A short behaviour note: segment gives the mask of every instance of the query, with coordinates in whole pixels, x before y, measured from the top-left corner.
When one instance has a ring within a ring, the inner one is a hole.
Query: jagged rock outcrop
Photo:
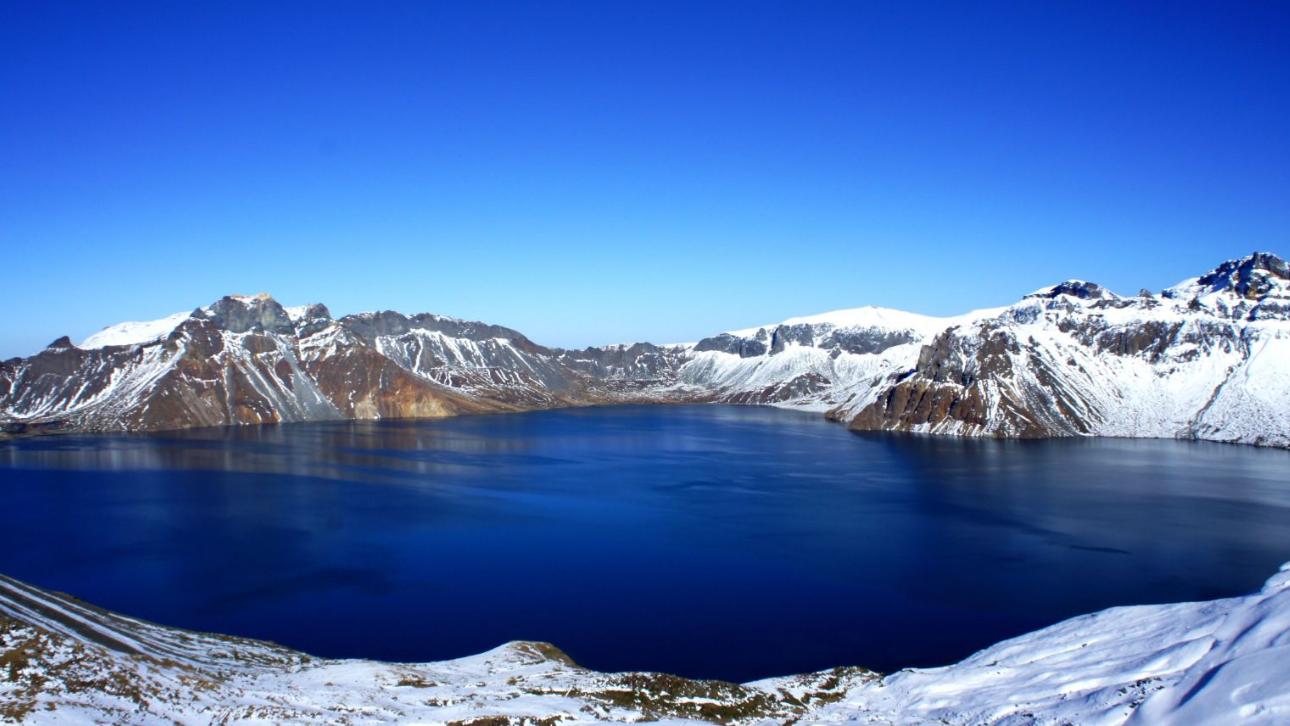
[[[1290,271],[1284,259],[1258,252],[1161,292],[1122,297],[1094,283],[1073,279],[1031,293],[1012,306],[941,319],[870,306],[722,333],[687,345],[630,344],[567,350],[543,347],[510,328],[429,314],[365,313],[335,318],[323,304],[285,308],[267,295],[227,297],[199,309],[151,322],[114,325],[75,345],[64,336],[32,357],[0,362],[0,424],[6,431],[135,430],[341,418],[429,417],[619,402],[717,401],[790,406],[820,411],[857,429],[981,436],[1039,437],[1079,435],[1178,437],[1290,447]]]

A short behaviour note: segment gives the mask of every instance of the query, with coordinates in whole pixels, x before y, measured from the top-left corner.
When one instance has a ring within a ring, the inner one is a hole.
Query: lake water
[[[513,639],[549,640],[586,666],[604,670],[653,670],[738,681],[852,664],[883,670],[950,663],[1003,638],[1108,606],[1211,598],[1252,592],[1290,556],[1290,453],[1216,444],[1141,440],[986,441],[852,433],[813,414],[730,406],[627,406],[411,422],[304,424],[137,435],[48,437],[0,443],[0,571],[121,612],[176,626],[268,639],[320,655],[427,661],[477,653]]]

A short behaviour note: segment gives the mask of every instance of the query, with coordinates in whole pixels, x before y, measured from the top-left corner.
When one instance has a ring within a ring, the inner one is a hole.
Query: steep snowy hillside
[[[101,610],[0,576],[0,718],[28,723],[319,723],[572,724],[643,721],[737,724],[826,723],[885,724],[963,724],[1286,723],[1290,712],[1290,570],[1288,565],[1256,595],[1208,602],[1119,608],[1081,617],[993,646],[953,666],[902,671],[885,677],[860,668],[843,668],[740,685],[646,673],[604,674],[580,668],[552,645],[516,641],[474,657],[436,663],[406,664],[318,659],[267,643],[166,628]]]
[[[729,332],[705,339],[684,348],[684,362],[677,373],[681,385],[706,392],[717,400],[741,403],[763,403],[826,411],[867,395],[889,376],[909,367],[922,344],[947,327],[976,319],[996,311],[980,311],[953,318],[937,318],[883,308],[863,307],[786,320],[778,324]]]
[[[1087,434],[1117,436],[1196,438],[1277,446],[1290,446],[1290,273],[1284,260],[1258,253],[1154,295],[1145,291],[1134,297],[1121,297],[1090,283],[1075,280],[1038,291],[998,314],[946,329],[924,346],[911,370],[894,376],[867,405],[854,412],[853,428],[952,434],[1038,437]]]
[[[823,412],[858,429],[968,435],[1033,437],[1087,435],[1195,438],[1290,447],[1290,273],[1284,260],[1262,253],[1232,261],[1162,292],[1123,297],[1087,281],[1070,281],[1036,291],[1012,306],[941,319],[875,307],[844,310],[724,333],[691,344],[662,346],[645,343],[565,350],[544,347],[509,328],[428,314],[366,313],[335,319],[322,304],[285,308],[267,296],[230,296],[195,311],[151,322],[114,325],[75,345],[63,337],[34,357],[0,362],[0,425],[10,433],[74,430],[137,430],[335,418],[428,417],[618,402],[716,401],[787,406]]]
[[[77,347],[61,339],[34,357],[0,363],[0,408],[8,419],[28,427],[62,430],[137,430],[248,423],[349,418],[428,417],[567,404],[557,393],[569,387],[552,375],[541,379],[542,356],[538,349],[514,331],[430,316],[408,318],[392,313],[352,316],[336,321],[321,304],[287,310],[266,295],[253,297],[231,296],[189,313],[150,323],[130,323],[105,329]]]

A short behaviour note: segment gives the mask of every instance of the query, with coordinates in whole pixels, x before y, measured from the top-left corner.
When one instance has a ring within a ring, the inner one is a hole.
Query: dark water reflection
[[[0,444],[1,571],[121,611],[170,624],[270,639],[323,655],[427,661],[477,652],[514,638],[551,640],[588,666],[604,669],[652,669],[741,680],[850,663],[884,669],[951,662],[991,642],[1109,605],[1211,598],[1253,591],[1290,553],[1290,453],[1240,447],[1167,441],[1095,440],[1008,442],[852,434],[813,415],[754,408],[687,406],[606,408],[420,422],[328,423],[139,435],[43,438]]]

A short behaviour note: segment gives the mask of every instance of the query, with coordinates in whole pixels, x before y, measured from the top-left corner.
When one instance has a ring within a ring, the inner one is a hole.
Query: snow
[[[1199,292],[1201,287],[1199,284],[1200,276],[1187,278],[1164,290],[1163,295],[1170,297],[1189,297]]]
[[[954,665],[903,670],[883,677],[856,667],[768,679],[739,686],[644,674],[606,674],[579,668],[545,644],[513,642],[475,656],[448,661],[406,664],[312,658],[268,643],[181,631],[98,610],[71,599],[0,577],[0,614],[13,620],[0,633],[0,653],[21,652],[25,666],[0,684],[0,707],[27,708],[26,723],[274,722],[305,723],[361,720],[366,723],[445,722],[492,718],[580,724],[650,720],[666,724],[697,723],[703,708],[725,708],[742,724],[810,723],[883,724],[1119,724],[1286,723],[1290,716],[1290,570],[1287,563],[1255,594],[1212,601],[1121,607],[1082,616],[991,646]]]
[[[1290,324],[1276,306],[1248,300],[1227,289],[1208,291],[1200,298],[1145,295],[1131,298],[1028,297],[993,316],[984,316],[954,328],[946,328],[942,354],[950,365],[965,365],[970,385],[951,378],[923,384],[961,391],[972,384],[989,408],[989,416],[969,422],[951,417],[906,427],[922,433],[977,436],[1018,435],[1035,420],[1052,435],[1087,435],[1202,439],[1285,447],[1290,445]],[[876,398],[854,380],[841,380],[832,398],[840,402],[834,413],[856,414]],[[1005,365],[981,372],[975,356],[986,337],[1000,335],[1011,341]],[[916,351],[891,366],[910,372],[918,363]],[[1116,348],[1119,340],[1147,342],[1141,350]],[[1270,300],[1284,292],[1285,282],[1274,280]],[[1027,416],[1020,421],[1009,413],[1021,407]],[[1250,315],[1256,303],[1265,314]],[[844,387],[851,391],[850,400],[842,400]]]
[[[188,312],[179,312],[157,320],[137,322],[125,322],[107,327],[84,339],[77,347],[84,349],[97,349],[109,346],[123,346],[147,343],[161,339],[168,335],[192,314]]]
[[[302,305],[300,306],[288,306],[283,308],[292,323],[296,323],[305,318],[311,305]]]
[[[830,329],[862,329],[909,330],[929,335],[949,327],[996,315],[1003,311],[1004,307],[975,310],[962,315],[938,317],[908,312],[896,309],[872,306],[836,310],[818,314],[788,318],[779,323],[728,331],[727,334],[750,339],[762,330],[770,332],[781,326],[807,325],[826,327]]]
[[[1024,297],[1038,296],[1042,296],[1050,294],[1057,289],[1065,285],[1074,286],[1083,286],[1088,284],[1088,281],[1076,278],[1072,278],[1059,283],[1045,286],[1034,290]]]
[[[1285,723],[1290,717],[1290,569],[1287,563],[1256,595],[1215,601],[1115,608],[1084,616],[992,646],[955,665],[943,668],[906,670],[859,688],[819,714],[818,722],[889,723],[1077,723],[1081,724],[1166,723]]]

